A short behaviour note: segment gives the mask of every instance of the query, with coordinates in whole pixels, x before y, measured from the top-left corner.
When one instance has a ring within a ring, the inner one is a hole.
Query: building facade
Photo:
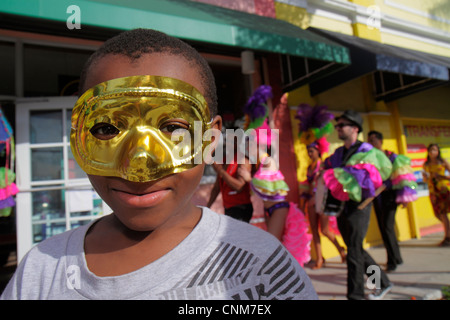
[[[348,1],[281,1],[275,1],[277,18],[286,20],[308,30],[312,28],[320,30],[320,33],[350,48],[352,66],[316,82],[310,83],[291,92],[289,102],[292,109],[292,121],[294,122],[295,106],[303,102],[320,105],[326,105],[337,114],[344,109],[353,109],[362,113],[364,120],[364,130],[360,138],[367,142],[367,133],[371,130],[381,131],[384,135],[384,148],[409,156],[419,185],[419,199],[405,208],[399,207],[396,216],[396,230],[400,241],[413,238],[441,229],[440,222],[435,218],[428,196],[428,190],[422,179],[422,167],[426,157],[426,147],[431,143],[438,143],[445,158],[450,160],[450,88],[448,80],[448,70],[450,66],[450,14],[450,3],[446,1],[360,0]],[[297,132],[294,125],[294,143],[299,165],[297,178],[303,179],[307,161],[304,147],[295,139]],[[367,246],[382,243],[375,218],[373,216],[366,239]],[[330,153],[340,142],[332,135]],[[330,244],[324,240],[324,245]]]

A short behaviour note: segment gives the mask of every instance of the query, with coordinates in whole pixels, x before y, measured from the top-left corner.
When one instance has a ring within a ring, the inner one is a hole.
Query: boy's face
[[[193,168],[176,174],[169,175],[157,180],[148,182],[134,182],[116,177],[92,175],[88,175],[92,184],[101,197],[111,208],[122,223],[132,230],[143,231],[153,230],[162,224],[167,222],[177,215],[186,213],[185,211],[199,183],[204,171],[204,164],[199,164]],[[196,66],[190,63],[183,57],[158,53],[145,54],[137,60],[133,61],[124,56],[116,55],[110,55],[101,59],[92,66],[87,76],[84,90],[105,81],[125,77],[139,75],[148,75],[170,77],[186,82],[195,87],[204,95],[205,89]],[[220,130],[221,126],[220,116],[213,119],[211,127]]]

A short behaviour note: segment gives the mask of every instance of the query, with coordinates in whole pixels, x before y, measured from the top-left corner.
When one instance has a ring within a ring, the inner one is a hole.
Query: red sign
[[[424,158],[420,159],[411,159],[411,167],[414,168],[423,167],[423,165],[426,160],[427,159]]]
[[[407,147],[407,152],[410,153],[420,153],[424,152],[425,154],[427,151],[427,147],[423,144],[408,144]]]

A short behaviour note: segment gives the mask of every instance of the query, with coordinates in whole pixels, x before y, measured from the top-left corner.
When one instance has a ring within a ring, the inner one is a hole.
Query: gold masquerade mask
[[[203,141],[203,135],[210,127],[210,115],[208,105],[199,91],[189,84],[173,78],[146,75],[126,77],[103,82],[86,91],[78,100],[72,112],[71,149],[78,164],[88,174],[106,176],[114,176],[136,182],[144,182],[158,179],[167,175],[184,171],[194,167],[202,162],[203,151],[210,141]]]

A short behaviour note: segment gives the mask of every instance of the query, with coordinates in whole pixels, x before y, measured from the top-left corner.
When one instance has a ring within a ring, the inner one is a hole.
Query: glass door
[[[29,98],[17,101],[16,110],[16,183],[20,192],[16,195],[17,208],[17,251],[18,261],[34,245],[52,236],[87,223],[110,211],[93,189],[86,175],[74,160],[70,147],[71,110],[76,101],[76,97],[52,97],[43,99]]]

